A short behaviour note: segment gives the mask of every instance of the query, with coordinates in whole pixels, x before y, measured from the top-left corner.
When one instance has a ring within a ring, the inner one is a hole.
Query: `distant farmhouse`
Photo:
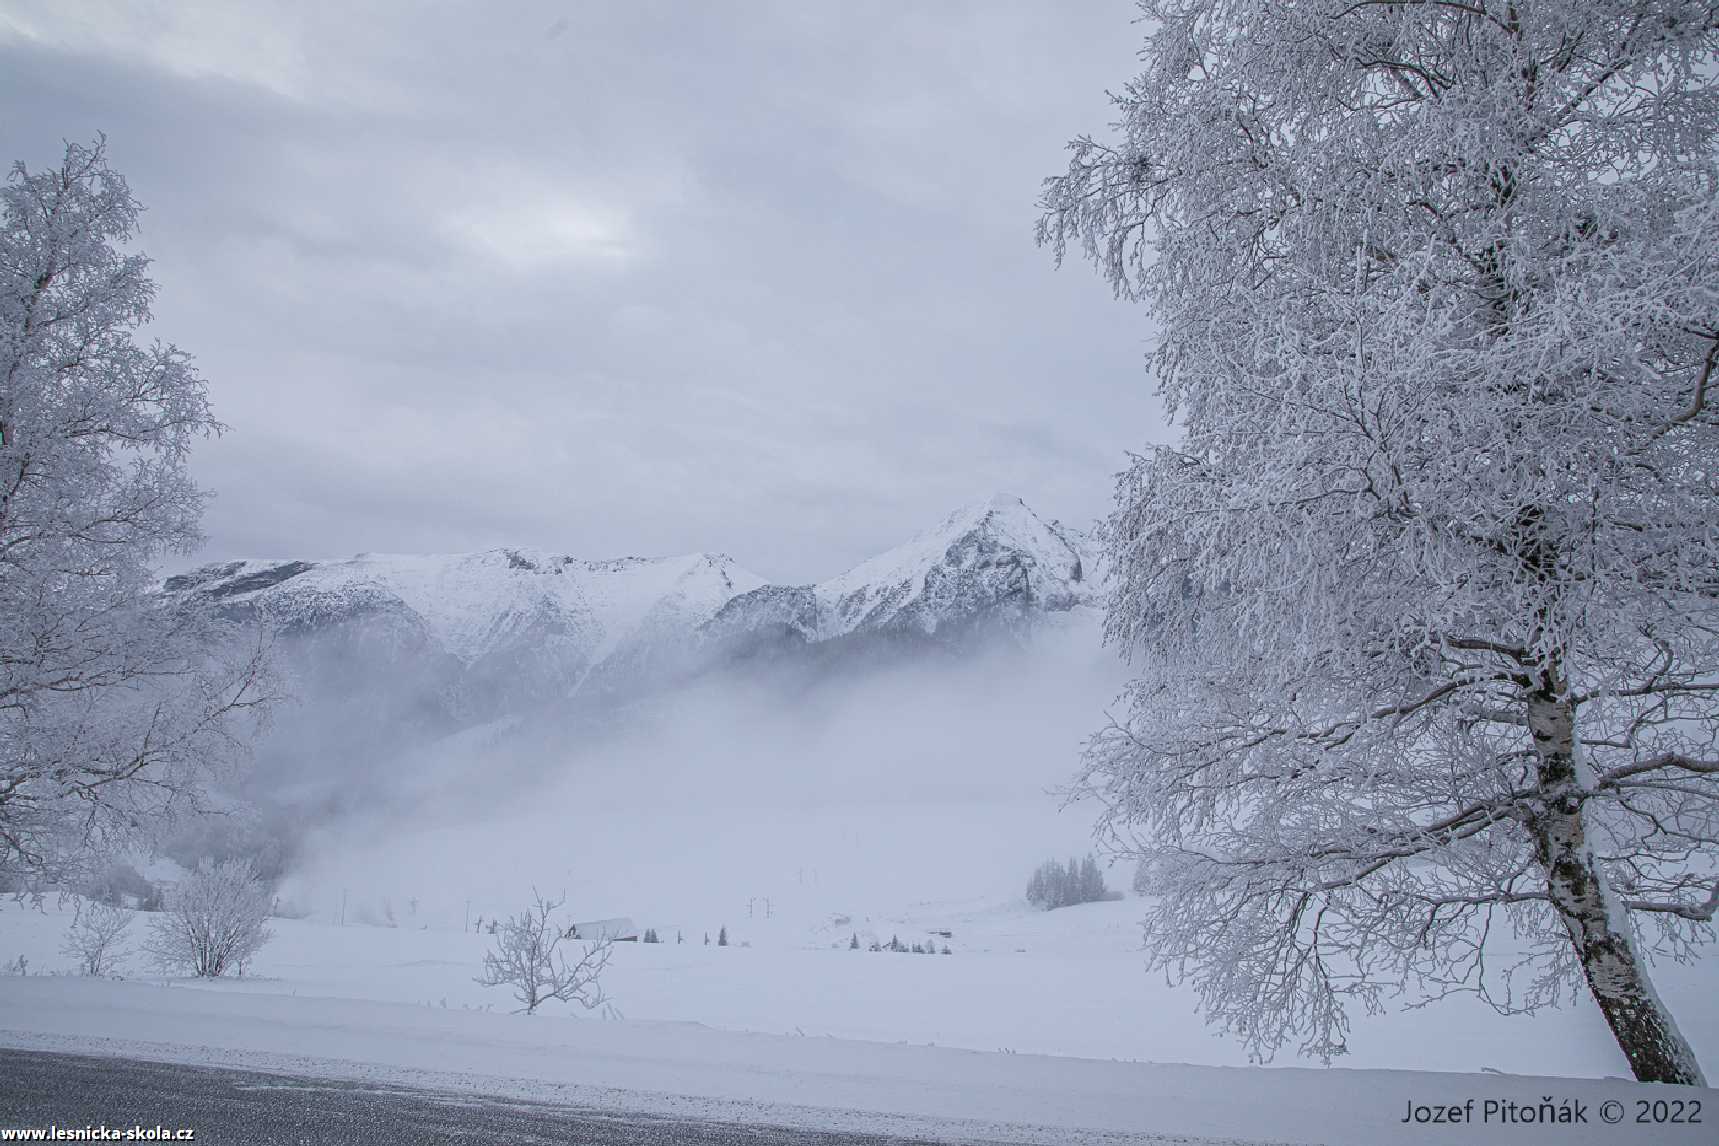
[[[568,929],[566,938],[592,942],[607,940],[622,942],[638,942],[639,930],[633,919],[621,917],[573,923]]]

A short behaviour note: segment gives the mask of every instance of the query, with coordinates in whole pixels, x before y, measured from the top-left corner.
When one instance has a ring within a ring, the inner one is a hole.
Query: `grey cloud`
[[[157,259],[159,332],[196,352],[231,434],[199,453],[197,472],[214,491],[207,554],[464,549],[519,542],[599,555],[720,549],[776,580],[825,576],[997,487],[1019,493],[1046,514],[1079,521],[1103,512],[1122,454],[1165,432],[1141,366],[1145,324],[1080,266],[1057,272],[1029,239],[1038,180],[1062,164],[1061,142],[1103,117],[1102,90],[1126,76],[1135,40],[1128,4],[769,5],[303,6],[176,9],[157,26],[65,7],[0,24],[0,135],[5,155],[50,164],[61,140],[108,132],[114,159],[148,207],[143,247]]]

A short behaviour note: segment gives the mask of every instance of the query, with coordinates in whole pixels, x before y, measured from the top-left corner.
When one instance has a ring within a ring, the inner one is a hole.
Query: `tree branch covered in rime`
[[[533,906],[500,923],[495,948],[484,954],[484,973],[474,981],[483,986],[511,986],[523,1013],[530,1014],[546,1001],[577,1002],[589,1010],[609,1001],[599,982],[613,952],[614,941],[607,938],[581,946],[578,959],[569,966],[561,946],[565,939],[565,930],[553,919],[564,903],[563,899],[546,900],[534,890]]]
[[[1159,330],[1151,368],[1182,429],[1179,443],[1141,456],[1122,477],[1106,537],[1116,576],[1107,636],[1139,666],[1116,720],[1090,740],[1083,784],[1105,802],[1112,841],[1143,859],[1158,900],[1145,924],[1152,959],[1197,983],[1208,1015],[1267,1058],[1289,1041],[1326,1056],[1343,1052],[1349,1004],[1377,1010],[1390,996],[1475,992],[1501,1009],[1532,1009],[1585,982],[1639,1078],[1698,1083],[1701,1069],[1647,979],[1651,957],[1686,958],[1711,938],[1719,887],[1719,414],[1709,396],[1719,352],[1719,4],[1679,0],[1474,0],[1460,4],[1147,0],[1144,70],[1119,96],[1116,140],[1076,140],[1068,172],[1046,183],[1040,241],[1091,257],[1122,297],[1147,303]]]
[[[97,146],[68,145],[62,166],[37,173],[18,163],[0,194],[0,871],[29,880],[62,879],[94,850],[190,803],[208,769],[239,757],[268,697],[267,659],[260,639],[235,640],[216,619],[165,604],[152,591],[155,560],[194,547],[204,496],[191,481],[185,465],[192,442],[219,429],[188,355],[172,345],[135,343],[155,292],[143,257],[123,250],[136,233],[140,209]]]
[[[113,974],[123,961],[124,953],[119,946],[133,919],[132,913],[123,907],[87,900],[80,903],[63,942],[61,953],[76,959],[79,969],[84,975],[101,977]]]

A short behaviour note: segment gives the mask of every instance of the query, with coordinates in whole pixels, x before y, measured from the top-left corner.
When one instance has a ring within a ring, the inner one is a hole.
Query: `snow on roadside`
[[[776,902],[773,919],[696,920],[612,903],[670,940],[661,945],[621,944],[604,984],[628,1020],[692,1021],[727,1030],[1089,1058],[1246,1067],[1244,1048],[1208,1028],[1196,1013],[1192,991],[1171,988],[1140,966],[1135,902],[1103,903],[1045,913],[995,904],[943,902],[831,917],[789,900]],[[273,919],[274,938],[257,956],[247,979],[184,985],[185,989],[303,996],[503,1012],[514,1006],[507,993],[474,983],[491,938],[454,927],[412,927],[406,904],[398,904],[402,927],[342,926],[311,920]],[[1397,1008],[1377,1017],[1356,1013],[1344,1067],[1589,1077],[1627,1076],[1627,1065],[1590,1001],[1531,1016],[1498,1016],[1477,1000],[1457,997],[1420,1010]],[[0,965],[26,955],[33,973],[73,971],[73,961],[58,951],[72,911],[50,904],[42,912],[0,901]],[[1712,991],[1716,960],[1659,965],[1659,983],[1705,1062],[1719,1056],[1719,992]],[[932,927],[953,931],[951,957],[846,950],[849,939],[929,941]],[[137,953],[152,917],[139,914],[125,943],[135,951],[121,972],[134,977],[147,970]],[[705,947],[702,937],[727,921],[736,947]],[[1286,1052],[1280,1065],[1319,1066]],[[681,927],[688,943],[672,942]]]
[[[939,1139],[1061,1143],[1288,1142],[1354,1146],[1487,1140],[1571,1144],[1709,1142],[1719,1105],[1713,1092],[1600,1080],[1288,1068],[1235,1068],[1117,1062],[721,1031],[690,1023],[612,1022],[559,1015],[518,1016],[407,1005],[52,976],[0,978],[0,1044],[19,1048],[101,1054],[439,1089],[669,1115],[892,1133]],[[1494,1125],[1478,1138],[1467,1128],[1401,1122],[1412,1104],[1460,1104],[1469,1099],[1524,1104],[1581,1102],[1588,1120],[1582,1125]],[[1596,1113],[1607,1100],[1632,1105],[1641,1098],[1703,1098],[1709,1122],[1690,1126],[1606,1125]]]

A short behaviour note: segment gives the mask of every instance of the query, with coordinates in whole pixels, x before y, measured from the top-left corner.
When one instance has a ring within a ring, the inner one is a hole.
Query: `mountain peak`
[[[930,634],[947,625],[994,611],[1017,617],[1031,611],[1063,611],[1085,600],[1087,593],[1084,562],[1075,541],[1059,528],[1042,520],[1017,496],[999,493],[956,510],[935,527],[815,588],[821,608],[820,636],[827,638],[863,628],[909,630]]]
[[[998,491],[986,498],[970,504],[965,508],[969,510],[982,509],[988,513],[1025,513],[1032,516],[1032,512],[1023,499],[1011,493]]]

